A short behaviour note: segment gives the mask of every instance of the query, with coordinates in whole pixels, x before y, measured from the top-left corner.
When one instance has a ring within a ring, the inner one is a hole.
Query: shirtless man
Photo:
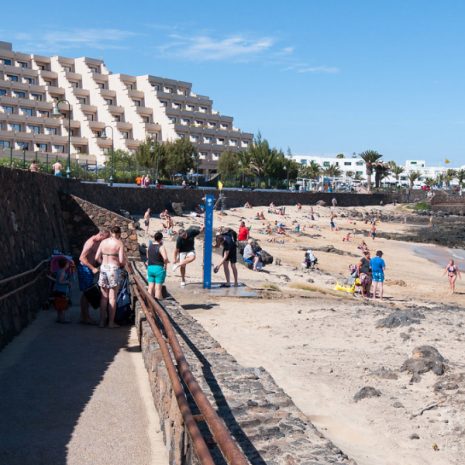
[[[100,308],[100,322],[99,327],[104,328],[107,315],[107,309],[109,318],[108,323],[108,328],[115,328],[119,326],[115,322],[116,304],[116,300],[121,277],[121,268],[125,266],[126,260],[124,250],[124,246],[121,240],[121,230],[119,226],[115,226],[111,228],[111,236],[101,242],[96,254],[96,260],[101,262],[99,281],[99,285],[102,293]]]
[[[33,160],[30,165],[29,170],[31,172],[39,172],[39,166],[37,161]]]
[[[52,166],[54,173],[55,176],[62,176],[62,173],[63,167],[60,161],[57,160]]]
[[[95,322],[90,318],[89,311],[89,302],[83,292],[93,286],[94,282],[94,277],[98,272],[98,264],[96,260],[96,254],[99,247],[100,243],[110,235],[108,231],[102,231],[97,234],[89,238],[85,243],[79,259],[80,263],[78,267],[78,277],[80,289],[82,293],[80,301],[81,315],[81,323],[88,324],[94,324]]]
[[[145,213],[144,216],[144,226],[146,227],[146,231],[145,236],[147,237],[149,233],[150,220],[151,210],[152,209],[148,208]]]

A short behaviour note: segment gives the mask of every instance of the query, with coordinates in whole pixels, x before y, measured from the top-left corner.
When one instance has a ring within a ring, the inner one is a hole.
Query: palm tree
[[[435,186],[436,180],[434,179],[429,177],[424,180],[424,184],[430,187],[432,187],[434,184]]]
[[[456,177],[459,182],[460,193],[462,193],[462,189],[463,183],[465,179],[465,169],[458,169],[456,173]]]
[[[442,188],[444,184],[445,180],[445,175],[442,173],[438,173],[436,177],[436,184],[440,187]]]
[[[450,185],[451,181],[455,178],[457,174],[456,170],[452,169],[447,169],[446,173],[445,174],[445,180],[448,187],[450,187]]]
[[[389,164],[381,163],[377,163],[374,165],[375,171],[375,187],[379,189],[382,180],[390,174],[390,168]]]
[[[408,174],[409,184],[410,182],[410,188],[413,188],[414,183],[419,177],[420,179],[421,173],[418,171],[413,171]]]
[[[360,156],[365,162],[366,168],[367,180],[367,184],[368,192],[371,192],[371,178],[373,171],[373,164],[377,162],[383,156],[376,151],[372,150],[368,150],[361,153]]]
[[[400,175],[405,171],[404,167],[398,165],[394,163],[395,164],[391,166],[391,171],[392,173],[395,177],[396,181],[396,185],[400,185],[399,184]]]
[[[333,178],[341,176],[341,172],[340,168],[336,165],[335,164],[331,164],[331,165],[327,167],[323,170],[323,174],[329,177],[333,177]]]

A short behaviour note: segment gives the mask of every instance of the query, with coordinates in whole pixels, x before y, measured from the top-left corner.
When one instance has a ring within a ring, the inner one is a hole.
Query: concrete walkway
[[[42,311],[34,323],[27,328],[0,353],[0,465],[166,465],[168,460],[159,426],[158,416],[154,407],[134,328],[104,329],[78,324],[79,310],[73,307],[69,312],[73,323],[65,325],[55,323],[55,311]]]

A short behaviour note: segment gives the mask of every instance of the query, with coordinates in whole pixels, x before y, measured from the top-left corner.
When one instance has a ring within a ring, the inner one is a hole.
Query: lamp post
[[[152,154],[156,156],[156,163],[155,170],[156,168],[155,175],[155,183],[158,184],[159,161],[160,153],[158,149],[158,132],[155,133],[155,138],[154,143],[151,147],[150,150]]]
[[[286,180],[287,190],[289,190],[289,170],[287,165],[284,165],[283,168],[285,170],[286,174]]]
[[[59,108],[59,103],[66,103],[68,106],[68,155],[66,172],[66,176],[69,180],[71,173],[71,117],[71,106],[70,102],[66,99],[58,99],[52,111],[52,117],[62,117],[62,114]]]
[[[100,138],[106,140],[108,137],[106,133],[106,129],[111,129],[111,165],[110,172],[109,185],[113,187],[114,175],[114,131],[112,126],[105,126],[100,134]]]

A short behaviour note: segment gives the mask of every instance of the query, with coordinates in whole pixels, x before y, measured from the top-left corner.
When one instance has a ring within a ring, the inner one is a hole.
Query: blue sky
[[[195,2],[180,0],[175,2],[133,1],[129,9],[118,6],[117,2],[94,1],[62,2],[25,0],[16,8],[11,4],[1,12],[0,40],[13,42],[15,50],[36,53],[103,58],[111,71],[132,74],[152,74],[192,82],[194,92],[213,98],[215,110],[235,118],[235,125],[245,131],[262,134],[273,145],[298,154],[349,154],[375,148],[388,159],[400,160],[419,158],[438,165],[448,158],[456,165],[465,163],[465,26],[465,2],[455,1],[429,2],[413,0],[367,1],[358,0],[246,1],[224,2],[205,0]]]

